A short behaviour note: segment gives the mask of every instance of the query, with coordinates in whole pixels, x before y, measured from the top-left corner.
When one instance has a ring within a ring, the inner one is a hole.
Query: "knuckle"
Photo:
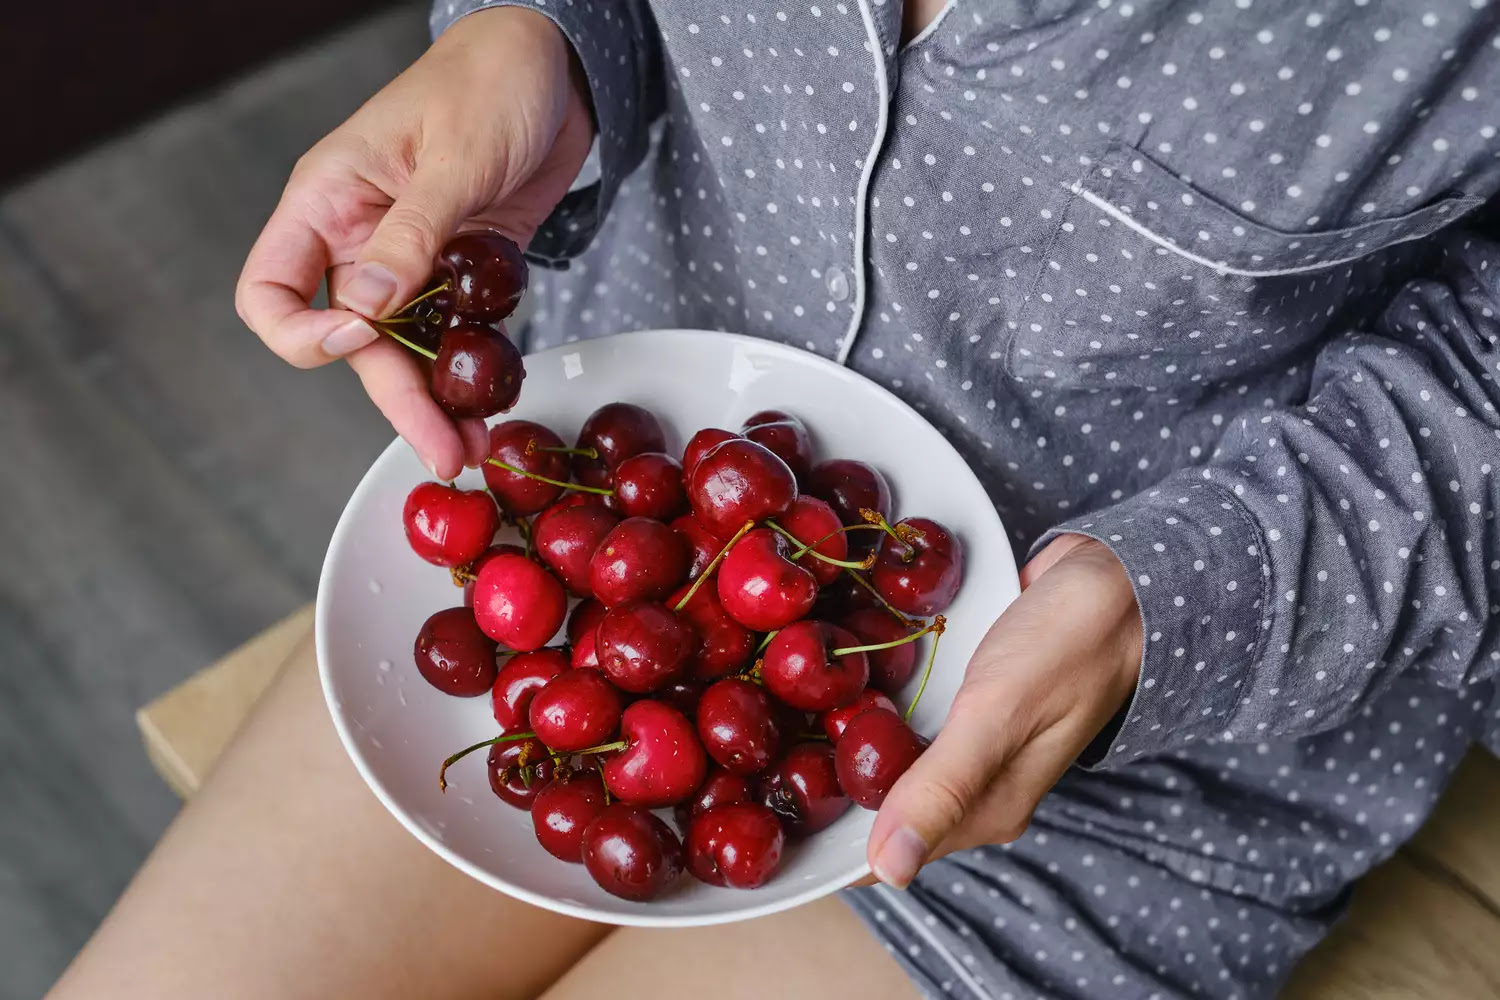
[[[947,827],[956,826],[964,817],[977,792],[972,782],[959,775],[946,775],[928,780],[922,790],[925,800],[926,810],[931,818]]]

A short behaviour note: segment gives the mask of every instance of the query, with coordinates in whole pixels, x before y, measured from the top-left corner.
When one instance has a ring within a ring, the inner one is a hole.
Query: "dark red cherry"
[[[653,693],[654,698],[667,704],[676,709],[689,719],[696,717],[698,703],[705,687],[701,681],[687,678],[677,678]]]
[[[580,456],[575,464],[578,482],[597,488],[609,488],[612,471],[626,459],[644,452],[665,452],[665,436],[655,416],[639,406],[617,402],[604,405],[589,416],[580,432],[577,442],[578,449],[593,449],[599,457],[593,459]]]
[[[525,552],[522,547],[507,543],[492,545],[471,564],[462,578],[463,582],[463,601],[465,606],[472,607],[474,587],[479,572],[487,562],[499,555],[511,554],[524,556]]]
[[[856,525],[865,523],[860,513],[861,509],[869,509],[889,518],[892,508],[891,492],[885,477],[873,467],[863,462],[845,459],[836,459],[820,463],[813,468],[807,483],[807,492],[829,503],[844,525]],[[878,539],[879,532],[859,531],[852,534],[849,540],[850,551],[862,552],[871,549]]]
[[[761,804],[747,802],[716,806],[693,819],[689,827],[685,849],[688,870],[700,880],[711,885],[742,889],[753,889],[766,883],[780,867],[785,838],[780,821],[772,810]]]
[[[929,741],[914,731],[897,713],[872,708],[860,714],[848,723],[835,749],[835,761],[839,785],[852,800],[868,809],[878,809],[895,783],[910,767],[928,746]]]
[[[607,799],[601,777],[594,771],[586,771],[553,780],[538,792],[531,806],[531,816],[538,841],[549,853],[563,861],[577,863],[582,861],[583,832],[606,807]]]
[[[680,712],[665,703],[647,699],[635,702],[627,707],[620,719],[620,736],[627,746],[605,758],[602,769],[606,786],[614,796],[624,802],[649,808],[669,806],[686,799],[702,784],[707,768],[707,758],[692,723]],[[593,671],[579,671],[574,673],[588,676]]]
[[[870,671],[870,686],[892,695],[901,692],[916,671],[918,646],[913,642],[866,653]],[[886,609],[879,607],[869,607],[850,612],[837,623],[857,637],[860,645],[874,645],[894,641],[910,634],[911,628],[899,621]]]
[[[688,550],[690,563],[688,577],[689,581],[695,580],[706,570],[723,546],[723,542],[696,521],[691,514],[685,514],[670,521],[670,526],[683,538]]]
[[[799,483],[806,481],[812,466],[812,447],[807,428],[800,419],[782,411],[766,410],[753,415],[745,421],[742,430],[743,436],[768,448],[784,461],[791,470]]]
[[[690,474],[704,455],[714,447],[727,440],[741,437],[742,435],[718,428],[705,428],[695,433],[685,448],[682,463],[685,478]]]
[[[479,558],[489,546],[500,525],[499,512],[490,496],[481,490],[462,490],[436,482],[424,482],[415,487],[408,495],[403,508],[403,524],[407,539],[414,552],[429,563],[451,568],[465,566]]]
[[[531,728],[546,745],[557,751],[576,751],[606,743],[613,737],[621,719],[622,697],[598,670],[568,670],[555,677],[533,696],[528,713]]]
[[[627,517],[645,517],[669,522],[688,508],[681,466],[671,456],[661,453],[647,452],[625,459],[613,470],[612,477],[615,493],[610,499],[614,507]]]
[[[781,736],[770,698],[760,686],[742,678],[730,677],[718,681],[707,688],[700,699],[696,718],[698,734],[711,758],[731,773],[745,775],[759,772],[769,765],[780,748]]]
[[[866,687],[869,675],[867,659],[863,651],[834,655],[836,649],[860,646],[858,638],[838,626],[812,620],[803,620],[782,628],[766,648],[762,668],[762,678],[768,691],[786,704],[803,711],[821,712],[847,705]]]
[[[430,616],[420,629],[414,648],[415,663],[423,678],[439,690],[454,696],[473,697],[488,691],[496,679],[496,644],[480,630],[470,609],[466,607],[456,607],[439,611]]]
[[[568,492],[551,505],[535,516],[531,523],[533,533],[549,518],[561,512],[579,507],[592,507],[602,509],[607,509],[602,496],[584,492]]]
[[[583,633],[570,647],[570,666],[574,669],[585,669],[600,670],[597,654],[597,630],[590,630]]]
[[[717,572],[717,592],[724,609],[733,619],[749,629],[764,631],[779,629],[805,616],[811,608],[817,594],[816,580],[806,568],[789,560],[790,546],[781,535],[770,529],[760,528],[746,533],[726,555]]]
[[[610,608],[603,617],[596,631],[596,653],[601,671],[621,690],[638,694],[655,691],[683,674],[698,643],[690,625],[666,606],[648,601],[633,601]]]
[[[593,556],[590,569],[593,595],[608,607],[634,600],[659,600],[667,596],[686,579],[689,563],[685,542],[679,534],[660,522],[643,518],[628,518],[617,525],[606,535]]]
[[[449,415],[459,418],[484,418],[509,410],[519,396],[526,371],[521,353],[502,331],[485,326],[465,324],[448,329],[442,335],[431,377],[432,396]]]
[[[495,425],[489,429],[489,457],[530,473],[566,483],[572,475],[568,455],[548,449],[564,447],[562,440],[547,427],[527,420],[510,420]],[[542,482],[486,462],[480,467],[486,484],[502,509],[515,517],[527,517],[539,513],[558,500],[564,490],[560,487]]]
[[[521,809],[529,809],[535,797],[553,778],[555,767],[546,747],[535,738],[492,745],[488,755],[489,782],[494,794],[506,803]]]
[[[880,606],[878,600],[870,590],[856,582],[847,572],[827,586],[820,587],[817,601],[810,616],[823,620],[839,620],[855,611]],[[882,609],[883,613],[895,620],[889,611]]]
[[[507,237],[492,230],[475,230],[454,235],[442,247],[435,266],[436,275],[451,286],[442,295],[450,313],[468,320],[488,322],[503,320],[514,312],[528,285],[528,266],[518,245]]]
[[[777,813],[789,835],[806,836],[826,828],[847,811],[851,802],[839,785],[836,769],[834,749],[825,742],[805,742],[795,746],[761,779],[757,799]]]
[[[598,600],[590,598],[579,602],[569,614],[566,632],[569,644],[576,644],[585,634],[594,632],[607,609]]]
[[[751,662],[758,642],[757,636],[732,618],[724,608],[713,583],[707,581],[698,587],[691,600],[678,614],[691,625],[696,636],[696,646],[688,665],[688,673],[701,680],[710,681],[741,670]],[[689,589],[686,585],[668,598],[667,607],[677,608]]]
[[[837,744],[849,722],[858,715],[867,710],[874,709],[897,712],[895,704],[882,692],[873,688],[866,688],[849,704],[822,713],[819,719],[820,725],[832,743]]]
[[[703,783],[690,798],[674,807],[674,816],[680,829],[686,831],[694,817],[718,805],[751,801],[753,792],[750,780],[743,776],[734,774],[712,765]]]
[[[533,541],[538,557],[557,575],[572,594],[583,597],[592,597],[591,561],[605,538],[619,522],[619,518],[610,511],[594,505],[577,505],[539,519],[533,533]]]
[[[883,534],[876,562],[870,573],[871,581],[884,599],[902,613],[915,616],[929,616],[945,611],[956,595],[962,580],[963,553],[960,541],[941,524],[926,518],[908,518],[895,525],[897,532],[910,536],[910,544]]]
[[[520,555],[507,553],[495,556],[484,565],[475,581],[473,613],[480,627],[487,635],[511,649],[525,651],[538,649],[547,644],[563,623],[567,609],[567,598],[561,583],[539,564]]]
[[[569,669],[569,660],[560,650],[546,648],[512,655],[499,670],[491,689],[492,711],[503,735],[529,729],[529,707],[536,693],[555,677]]]
[[[836,559],[846,559],[848,555],[847,535],[839,530],[842,526],[832,507],[820,499],[807,495],[799,495],[785,514],[778,518],[778,523],[804,544],[817,543],[813,550]],[[842,568],[816,558],[810,554],[806,554],[796,561],[812,574],[820,586],[831,584],[842,575]]]
[[[722,539],[730,538],[747,522],[757,522],[782,515],[797,497],[796,479],[787,464],[764,446],[748,440],[736,438],[722,442],[704,455],[693,469],[688,481],[688,498],[696,519],[713,534]]]
[[[663,821],[645,809],[618,801],[605,808],[585,829],[582,840],[582,860],[589,873],[600,887],[611,894],[634,901],[647,901],[660,895],[680,876],[683,864],[681,845],[677,837]]]

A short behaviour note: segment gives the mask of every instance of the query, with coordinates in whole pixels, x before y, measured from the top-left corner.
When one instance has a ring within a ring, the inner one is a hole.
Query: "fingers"
[[[472,467],[479,467],[489,455],[489,438],[488,429],[484,421],[479,419],[466,419],[455,422],[462,442],[465,465]]]
[[[425,374],[406,350],[388,339],[383,339],[348,357],[349,363],[359,376],[368,395],[390,422],[398,434],[407,441],[437,479],[446,480],[456,478],[465,464],[465,443],[454,423],[432,398]]]

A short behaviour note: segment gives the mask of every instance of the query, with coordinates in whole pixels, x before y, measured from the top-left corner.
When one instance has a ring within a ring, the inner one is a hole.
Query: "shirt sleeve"
[[[649,127],[662,111],[664,87],[659,38],[647,0],[435,0],[429,23],[435,38],[462,17],[480,10],[503,6],[522,6],[548,17],[559,27],[576,53],[589,86],[595,123],[599,176],[594,183],[569,192],[539,229],[527,251],[527,256],[547,266],[560,267],[586,250],[606,215],[622,180],[640,164],[649,146]]]
[[[1149,490],[1054,528],[1035,547],[1064,532],[1084,533],[1110,546],[1129,572],[1142,613],[1145,641],[1137,691],[1113,731],[1104,733],[1079,764],[1105,767],[1205,740],[1240,741],[1300,738],[1344,724],[1401,673],[1416,673],[1450,690],[1484,682],[1500,671],[1500,498],[1496,474],[1500,453],[1500,244],[1456,233],[1436,253],[1431,277],[1404,284],[1372,327],[1328,342],[1316,358],[1308,400],[1301,406],[1246,412],[1232,421],[1207,464],[1177,472]]]

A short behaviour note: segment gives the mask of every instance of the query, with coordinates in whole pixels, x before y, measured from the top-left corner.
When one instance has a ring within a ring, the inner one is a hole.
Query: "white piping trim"
[[[893,910],[927,943],[928,947],[944,958],[957,975],[974,994],[984,1000],[992,1000],[993,996],[936,938],[919,917],[914,916],[906,910],[899,891],[882,884],[875,886],[876,891],[884,898],[888,907]]]
[[[1254,277],[1266,277],[1287,276],[1321,270],[1362,259],[1367,252],[1296,267],[1256,270],[1231,267],[1224,262],[1212,260],[1191,252],[1151,230],[1098,195],[1076,183],[1072,188],[1073,192],[1138,234],[1192,262],[1211,269],[1220,274]],[[1370,252],[1428,237],[1431,232],[1415,232],[1381,244]]]
[[[901,48],[902,51],[918,46],[934,33],[957,4],[959,0],[947,0],[944,6],[931,22]]]
[[[885,54],[868,0],[859,0],[860,11],[875,62],[879,96],[878,117],[873,141],[861,174],[856,202],[854,261],[855,298],[852,317],[834,360],[846,365],[864,318],[868,282],[866,257],[867,223],[869,189],[888,125],[890,93]]]

